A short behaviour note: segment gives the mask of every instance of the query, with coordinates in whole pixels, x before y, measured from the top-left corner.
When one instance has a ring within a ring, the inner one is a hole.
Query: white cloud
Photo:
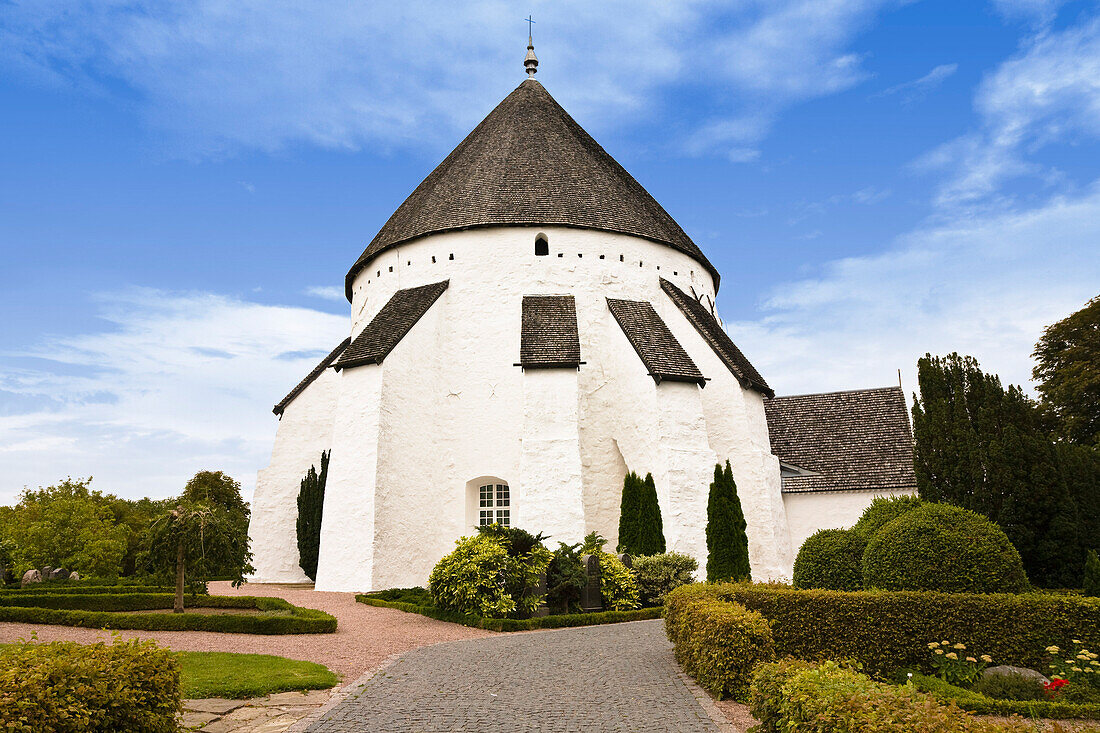
[[[313,297],[345,303],[347,302],[345,291],[342,287],[332,286],[314,286],[306,289],[305,294]]]
[[[1032,365],[1030,353],[1043,328],[1077,309],[1100,290],[1100,258],[1095,257],[1095,242],[1100,240],[1100,182],[1080,197],[1057,197],[1030,210],[963,218],[917,230],[899,238],[889,250],[879,255],[838,260],[828,265],[819,276],[776,287],[764,306],[764,317],[756,321],[727,321],[731,334],[780,394],[789,394],[896,384],[896,370],[901,368],[908,393],[915,390],[915,361],[925,353],[944,354],[953,351],[975,355],[987,371],[999,373],[1006,382],[1027,383]]]
[[[1053,20],[1061,6],[1066,4],[1066,0],[993,0],[992,4],[1004,17],[1011,19],[1020,19],[1040,25],[1044,25]]]
[[[226,470],[251,492],[257,468],[267,464],[276,423],[270,407],[347,334],[347,318],[301,308],[262,305],[206,293],[174,294],[148,290],[99,297],[99,314],[112,328],[78,336],[49,339],[19,354],[6,353],[5,362],[34,364],[0,371],[0,391],[37,406],[0,416],[0,471],[5,477],[0,503],[8,503],[24,485],[36,486],[72,475],[95,475],[98,488],[130,496],[163,496],[177,492],[193,472],[205,468]]]
[[[1041,32],[1030,41],[1022,52],[1002,64],[983,81],[976,95],[975,106],[981,120],[980,129],[941,146],[919,162],[922,167],[953,167],[956,173],[940,188],[938,200],[941,205],[970,205],[998,192],[1008,180],[1023,175],[1037,175],[1049,180],[1058,180],[1059,172],[1036,162],[1036,154],[1049,145],[1100,138],[1100,18],[1093,18],[1073,27],[1057,32]]]
[[[273,150],[298,142],[333,148],[453,142],[455,135],[469,129],[520,79],[525,27],[514,6],[501,0],[450,3],[437,0],[360,5],[334,0],[299,3],[263,0],[197,0],[180,4],[159,0],[76,0],[65,4],[10,3],[0,17],[0,64],[19,74],[110,94],[122,83],[131,89],[124,97],[185,154],[219,154],[245,148]],[[697,125],[734,159],[746,159],[779,111],[792,104],[847,88],[864,78],[859,57],[846,48],[879,9],[899,0],[747,0],[733,6],[719,0],[697,0],[679,3],[565,0],[535,3],[535,41],[542,65],[539,75],[573,114],[595,124],[637,120],[638,112],[657,106],[664,93],[703,88],[716,108],[712,118]],[[733,130],[743,118],[753,122]]]
[[[938,65],[920,78],[899,84],[888,88],[882,91],[878,96],[899,96],[904,104],[909,104],[921,100],[938,87],[958,70],[958,63],[951,63]]]

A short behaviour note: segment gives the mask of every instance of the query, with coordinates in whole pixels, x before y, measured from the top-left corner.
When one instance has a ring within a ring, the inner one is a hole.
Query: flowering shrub
[[[1044,688],[1052,697],[1057,695],[1068,683],[1068,680],[1056,678],[1042,684]]]
[[[932,653],[932,665],[938,677],[950,684],[968,687],[978,680],[984,670],[994,660],[988,655],[984,654],[976,656],[967,651],[967,647],[961,643],[951,644],[948,640],[938,642],[934,641],[927,644]]]
[[[1100,656],[1086,648],[1080,640],[1072,639],[1073,649],[1064,651],[1057,646],[1048,646],[1045,651],[1052,656],[1052,660],[1049,666],[1052,672],[1052,682],[1060,682],[1056,690],[1061,688],[1066,683],[1100,686]]]

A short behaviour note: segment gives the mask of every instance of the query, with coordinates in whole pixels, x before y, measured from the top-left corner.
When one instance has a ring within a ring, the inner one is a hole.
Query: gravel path
[[[501,635],[422,648],[409,652],[380,671],[306,729],[312,733],[385,733],[500,732],[581,733],[643,732],[712,733],[731,729],[708,697],[679,671],[660,620],[559,630]]]
[[[334,634],[275,635],[269,636],[191,631],[157,632],[123,630],[119,632],[123,638],[151,638],[177,651],[222,651],[268,654],[321,663],[343,676],[345,681],[355,680],[365,672],[378,668],[388,657],[423,646],[442,642],[491,636],[490,632],[434,620],[414,614],[355,603],[354,594],[325,592],[268,585],[246,585],[234,590],[228,582],[210,583],[210,593],[217,595],[244,595],[280,597],[296,605],[325,611],[337,617],[338,627]],[[13,641],[36,634],[40,641],[67,640],[89,642],[110,638],[110,634],[99,630],[23,623],[0,623],[0,643]]]

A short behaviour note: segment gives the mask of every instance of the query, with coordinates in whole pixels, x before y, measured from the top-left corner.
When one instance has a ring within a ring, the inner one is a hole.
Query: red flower
[[[1068,684],[1068,680],[1062,679],[1055,679],[1043,684],[1047,692],[1053,695],[1059,693],[1063,687]]]

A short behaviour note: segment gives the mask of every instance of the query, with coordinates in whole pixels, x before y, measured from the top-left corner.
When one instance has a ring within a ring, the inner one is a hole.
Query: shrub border
[[[955,686],[935,677],[914,673],[911,679],[915,687],[922,692],[931,694],[943,703],[953,702],[966,711],[977,714],[1009,716],[1015,714],[1028,718],[1061,719],[1100,719],[1100,703],[1073,703],[1053,701],[1022,701],[994,699],[973,691]]]
[[[442,610],[434,607],[401,602],[387,601],[374,597],[370,594],[358,594],[355,601],[371,606],[389,608],[421,615],[435,619],[487,630],[505,632],[595,625],[655,619],[661,617],[663,608],[649,608],[626,611],[609,611],[590,613],[556,615],[526,619],[500,619],[480,617]]]
[[[322,611],[295,606],[280,598],[243,596],[198,596],[187,599],[190,608],[255,608],[259,613],[255,615],[173,614],[134,615],[116,611],[51,608],[33,604],[35,600],[74,604],[85,603],[93,605],[97,602],[118,605],[119,601],[130,601],[135,610],[163,609],[172,608],[174,594],[136,594],[64,594],[56,596],[40,594],[22,598],[0,598],[0,602],[28,603],[32,605],[0,605],[0,621],[110,629],[131,629],[153,631],[205,631],[267,635],[322,633],[334,633],[337,626],[336,618]],[[264,612],[290,610],[290,615],[273,616],[259,615]]]

